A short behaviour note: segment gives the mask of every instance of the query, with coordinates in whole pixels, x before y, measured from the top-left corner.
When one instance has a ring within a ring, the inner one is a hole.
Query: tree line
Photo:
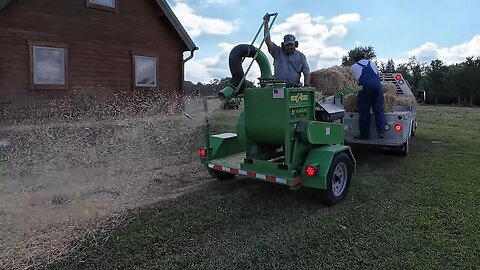
[[[342,59],[342,66],[350,66],[354,64],[355,57],[361,52],[365,53],[368,59],[374,60],[382,73],[401,73],[409,83],[414,93],[422,90],[426,91],[426,103],[431,104],[441,104],[469,106],[480,105],[480,57],[467,57],[463,62],[450,65],[445,64],[442,60],[437,59],[433,60],[429,63],[421,63],[415,57],[411,57],[407,63],[403,63],[396,65],[391,58],[385,63],[375,61],[376,55],[373,46],[367,46],[365,47],[357,47],[349,51]],[[214,79],[209,82],[204,84],[199,82],[195,84],[190,81],[185,81],[183,87],[187,95],[192,96],[217,96],[219,91],[228,85],[231,79],[229,76],[221,79]],[[256,87],[253,82],[246,80],[246,88]]]
[[[220,91],[224,88],[230,83],[231,77],[227,77],[220,79],[214,79],[209,82],[204,84],[205,83],[198,82],[195,84],[190,81],[184,81],[183,86],[185,93],[189,96],[193,96],[208,97],[217,96],[219,91]],[[245,86],[247,88],[251,88],[255,87],[254,83],[246,79]]]
[[[386,73],[394,72],[402,74],[405,79],[409,82],[413,92],[422,90],[426,91],[426,103],[431,104],[452,104],[466,106],[480,105],[480,56],[475,56],[467,57],[463,62],[449,65],[438,59],[433,60],[429,63],[421,63],[413,55],[407,63],[403,63],[396,65],[392,59],[388,60],[386,63],[382,62],[379,64],[375,61],[381,72]],[[372,46],[357,47],[349,51],[347,55],[342,58],[342,66],[351,66],[354,62],[355,56],[362,52],[366,54],[368,59],[375,60],[376,56],[375,52]]]

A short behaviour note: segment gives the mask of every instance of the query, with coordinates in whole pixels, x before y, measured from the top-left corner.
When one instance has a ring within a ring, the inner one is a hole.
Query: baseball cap
[[[295,44],[296,39],[293,35],[289,34],[288,34],[284,36],[284,44]]]

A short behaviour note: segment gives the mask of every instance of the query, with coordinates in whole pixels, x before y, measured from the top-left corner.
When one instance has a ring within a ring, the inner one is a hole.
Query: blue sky
[[[235,45],[242,43],[251,43],[262,22],[262,18],[265,13],[279,13],[272,30],[272,41],[279,44],[286,33],[293,33],[299,42],[299,50],[306,55],[312,71],[340,64],[342,56],[356,46],[373,46],[376,52],[378,62],[385,62],[392,58],[396,64],[406,62],[410,56],[416,56],[419,61],[428,63],[434,59],[440,59],[449,64],[463,61],[468,56],[480,56],[480,25],[478,1],[470,0],[414,0],[383,1],[379,0],[344,0],[340,1],[324,0],[279,0],[275,1],[255,0],[166,0],[200,50],[195,52],[193,59],[186,63],[185,79],[195,82],[208,82],[213,79],[231,76],[228,67],[228,54]],[[253,81],[259,74],[258,68],[254,65],[247,78]],[[262,31],[255,45],[258,46],[263,36]],[[244,68],[248,65],[249,61],[245,61]],[[263,51],[268,55],[264,44]]]

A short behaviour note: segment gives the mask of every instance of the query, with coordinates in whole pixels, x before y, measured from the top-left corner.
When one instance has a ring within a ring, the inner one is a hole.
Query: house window
[[[66,83],[66,60],[65,55],[66,49],[62,48],[47,47],[39,46],[32,46],[33,83],[35,88],[44,87],[46,88],[51,87],[65,87]]]
[[[117,5],[117,1],[115,0],[86,0],[87,2],[87,7],[110,11],[116,11]]]
[[[140,87],[157,87],[157,58],[153,57],[139,56],[134,56],[134,60],[135,82],[135,86]]]

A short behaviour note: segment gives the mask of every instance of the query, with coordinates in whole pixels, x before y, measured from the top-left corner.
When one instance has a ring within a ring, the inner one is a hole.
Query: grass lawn
[[[284,187],[248,179],[238,179],[227,182],[214,182],[205,189],[170,201],[164,201],[132,214],[128,222],[110,234],[96,236],[94,241],[87,241],[70,257],[45,268],[50,269],[350,269],[478,269],[480,262],[480,126],[480,109],[421,106],[418,111],[419,128],[411,143],[411,153],[406,157],[380,151],[355,151],[358,166],[347,200],[331,208],[322,206],[317,199],[317,192],[310,190],[291,191]]]

